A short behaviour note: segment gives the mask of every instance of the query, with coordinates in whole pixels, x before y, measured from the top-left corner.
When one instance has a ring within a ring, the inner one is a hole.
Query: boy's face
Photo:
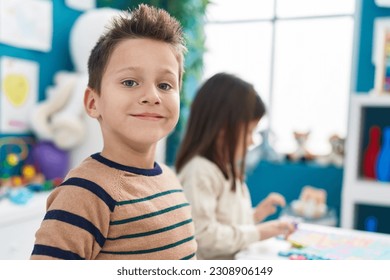
[[[169,133],[177,124],[179,116],[179,64],[170,46],[166,43],[149,39],[126,39],[118,44],[112,54],[102,78],[100,96],[90,89],[93,100],[87,103],[87,110],[90,116],[98,119],[102,129],[105,145],[121,149],[129,146],[134,149],[147,149]]]

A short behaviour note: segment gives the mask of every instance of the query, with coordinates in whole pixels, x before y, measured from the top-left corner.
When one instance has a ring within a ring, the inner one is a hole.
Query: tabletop
[[[370,260],[381,259],[390,260],[390,235],[380,233],[368,232],[314,224],[300,223],[297,230],[290,236],[288,241],[278,237],[254,243],[247,248],[237,253],[235,259],[254,259],[273,260],[277,259],[281,260],[296,259],[329,259],[333,260],[350,259]]]

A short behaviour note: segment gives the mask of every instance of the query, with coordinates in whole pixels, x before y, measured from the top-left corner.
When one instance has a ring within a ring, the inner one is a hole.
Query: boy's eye
[[[137,85],[139,85],[133,80],[126,80],[122,82],[123,85],[127,87],[133,87]]]
[[[169,84],[165,83],[162,83],[158,85],[159,88],[163,90],[170,90],[172,88]]]

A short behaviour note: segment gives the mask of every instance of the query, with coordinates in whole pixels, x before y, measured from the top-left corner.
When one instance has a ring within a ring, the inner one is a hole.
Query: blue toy
[[[384,128],[383,133],[383,140],[382,145],[379,152],[377,162],[376,164],[377,178],[380,181],[390,182],[390,126],[388,126]]]

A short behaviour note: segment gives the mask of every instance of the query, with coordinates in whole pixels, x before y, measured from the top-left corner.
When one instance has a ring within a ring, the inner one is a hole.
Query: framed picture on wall
[[[390,0],[375,0],[376,5],[380,7],[384,7],[386,8],[390,7]]]
[[[375,25],[373,45],[373,63],[375,66],[375,79],[374,92],[381,94],[390,94],[390,18],[380,18],[375,21]]]
[[[49,1],[31,0],[27,1],[23,0],[0,0],[0,42],[12,46],[46,52],[50,52],[52,47],[53,13],[53,1]]]
[[[33,61],[4,56],[0,57],[0,134],[22,134],[30,132],[30,115],[33,108],[38,100],[38,91],[39,65]]]

